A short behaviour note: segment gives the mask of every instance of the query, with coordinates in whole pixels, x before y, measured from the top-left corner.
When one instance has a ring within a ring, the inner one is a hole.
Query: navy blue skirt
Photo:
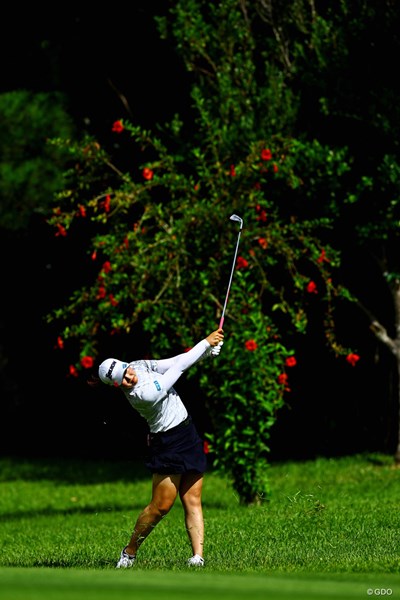
[[[197,431],[195,426],[189,416],[183,423],[165,432],[153,434],[151,432],[148,437],[148,454],[145,462],[146,466],[152,473],[169,474],[181,474],[190,472],[195,473],[205,473],[207,466],[207,459],[204,450],[204,444]]]

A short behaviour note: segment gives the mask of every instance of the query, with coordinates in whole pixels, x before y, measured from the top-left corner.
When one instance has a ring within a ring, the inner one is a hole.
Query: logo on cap
[[[114,368],[116,364],[116,360],[113,360],[107,373],[106,372],[106,377],[110,379],[112,382],[112,373]]]

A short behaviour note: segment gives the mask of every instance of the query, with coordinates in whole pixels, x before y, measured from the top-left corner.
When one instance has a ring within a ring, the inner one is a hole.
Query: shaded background
[[[62,305],[73,289],[83,283],[90,272],[90,262],[85,252],[86,239],[56,237],[39,217],[33,217],[28,232],[13,233],[1,232],[2,252],[1,339],[3,362],[0,370],[2,407],[0,452],[5,455],[129,458],[126,447],[138,455],[143,454],[146,426],[118,391],[105,388],[91,389],[82,379],[76,380],[68,375],[68,357],[55,348],[58,330],[45,324],[44,317],[52,308]],[[190,114],[188,76],[170,43],[160,41],[152,15],[165,13],[167,3],[141,0],[127,10],[121,6],[84,11],[68,8],[7,14],[3,22],[5,33],[1,40],[2,60],[1,92],[22,89],[36,91],[62,91],[68,99],[69,110],[79,129],[92,133],[109,149],[122,167],[133,159],[111,130],[114,121],[124,117],[151,129],[169,120],[176,112],[184,117]],[[356,368],[340,366],[328,352],[319,332],[319,314],[315,312],[315,323],[306,339],[296,340],[298,366],[290,372],[291,390],[271,437],[271,456],[273,460],[310,458],[319,455],[337,455],[365,451],[395,452],[397,431],[397,406],[391,392],[392,362],[385,349],[379,349],[363,318],[354,310],[343,315],[342,328],[351,327],[363,358]],[[202,394],[198,390],[195,379],[182,378],[176,386],[203,433],[211,428]],[[128,360],[140,357],[147,341],[138,333],[123,341],[119,354],[129,351]],[[360,282],[367,276],[371,290],[378,275],[367,265],[368,273],[359,272]],[[227,327],[224,351],[229,353],[229,331]],[[113,354],[114,348],[107,348],[106,354]],[[210,321],[210,331],[218,325]]]

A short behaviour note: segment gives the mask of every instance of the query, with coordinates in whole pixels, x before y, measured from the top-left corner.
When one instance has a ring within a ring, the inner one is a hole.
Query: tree
[[[171,351],[171,340],[180,340],[177,350],[185,348],[218,321],[229,271],[233,233],[229,223],[230,213],[240,214],[245,224],[225,325],[227,334],[226,348],[217,363],[205,364],[200,381],[207,394],[207,404],[213,424],[210,440],[216,466],[229,474],[242,502],[258,502],[269,495],[267,465],[269,433],[290,389],[290,370],[296,366],[295,346],[298,335],[306,334],[310,317],[318,310],[328,343],[335,354],[354,365],[360,356],[334,335],[335,306],[345,300],[356,300],[340,280],[340,242],[334,227],[347,220],[346,208],[355,207],[371,189],[371,181],[354,162],[354,155],[347,145],[334,143],[326,130],[319,140],[303,123],[319,105],[317,121],[321,122],[334,111],[329,104],[334,98],[315,91],[316,71],[330,66],[329,53],[334,35],[339,35],[348,15],[344,3],[335,14],[318,15],[314,3],[290,1],[277,12],[273,2],[249,3],[235,0],[213,3],[193,0],[173,3],[169,18],[158,19],[161,36],[172,37],[187,70],[191,86],[191,110],[167,123],[159,135],[121,117],[114,124],[115,136],[132,136],[131,156],[140,157],[123,173],[95,139],[85,138],[81,144],[67,143],[73,162],[49,222],[62,237],[78,230],[88,238],[87,255],[92,259],[95,272],[88,284],[75,292],[67,305],[55,311],[48,319],[65,319],[61,343],[76,343],[81,360],[69,368],[74,375],[91,366],[106,340],[119,333],[121,342],[137,323],[149,335],[153,354]],[[346,53],[346,43],[341,39],[337,51]],[[332,80],[326,75],[326,92]]]
[[[340,138],[345,138],[353,160],[347,191],[334,209],[336,226],[340,239],[334,240],[334,245],[342,249],[342,264],[346,260],[344,283],[348,286],[372,333],[394,359],[394,391],[399,414],[397,429],[397,446],[394,457],[396,463],[400,465],[400,332],[399,219],[400,180],[399,139],[400,110],[395,100],[399,93],[399,84],[382,67],[388,56],[399,54],[400,38],[398,31],[400,20],[400,8],[389,1],[368,3],[341,3],[340,7],[324,7],[319,15],[314,11],[315,25],[310,46],[304,46],[307,67],[299,72],[308,81],[302,92],[308,100],[302,103],[303,114],[312,113],[316,118],[309,132],[318,132],[319,139],[342,143]],[[376,294],[370,293],[368,277],[359,281],[354,275],[359,269],[358,259],[352,259],[354,255],[361,258],[366,270],[377,268],[380,274],[379,290]],[[260,13],[274,30],[280,30],[281,22],[272,9],[274,2],[260,0]],[[391,298],[392,306],[388,311],[386,297]]]
[[[0,118],[2,133],[0,148],[0,194],[2,206],[0,225],[4,230],[15,231],[27,229],[33,214],[46,214],[55,194],[62,186],[62,175],[66,165],[66,159],[61,147],[48,145],[47,140],[56,137],[67,139],[73,135],[74,129],[72,119],[67,113],[65,97],[58,93],[35,93],[25,90],[17,90],[0,95]]]

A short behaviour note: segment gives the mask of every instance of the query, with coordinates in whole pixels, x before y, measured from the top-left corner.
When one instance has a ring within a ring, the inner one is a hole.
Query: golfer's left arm
[[[223,339],[223,333],[221,329],[218,329],[199,342],[192,348],[188,352],[180,354],[170,359],[164,359],[157,361],[157,372],[158,372],[164,375],[163,380],[164,387],[172,387],[182,374],[189,368],[197,362],[204,356],[209,354],[210,348],[217,346]]]

